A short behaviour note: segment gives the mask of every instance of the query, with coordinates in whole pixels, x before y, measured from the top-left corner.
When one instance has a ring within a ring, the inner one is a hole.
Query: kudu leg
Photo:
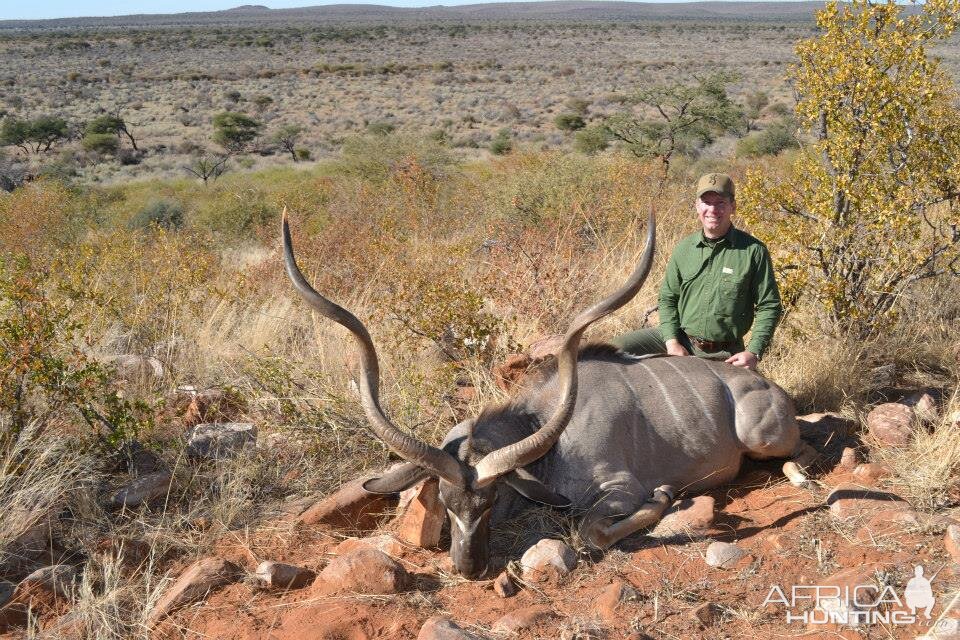
[[[782,469],[784,474],[793,486],[800,487],[810,487],[812,482],[806,474],[804,469],[815,462],[819,457],[819,453],[809,444],[801,439],[796,447],[790,460],[783,465]]]
[[[584,535],[588,542],[597,548],[606,549],[620,540],[636,532],[656,524],[673,502],[675,492],[673,487],[665,485],[654,490],[653,494],[636,512],[625,518],[606,526],[602,526],[600,521],[595,522]]]

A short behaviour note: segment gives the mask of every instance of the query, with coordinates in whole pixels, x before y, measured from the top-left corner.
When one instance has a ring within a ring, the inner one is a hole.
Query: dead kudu
[[[453,427],[438,448],[398,429],[384,414],[378,399],[379,368],[377,354],[367,329],[353,314],[320,295],[305,279],[295,262],[287,218],[283,213],[284,265],[296,289],[314,309],[348,329],[358,341],[362,352],[359,386],[362,403],[373,433],[407,463],[381,477],[367,481],[363,488],[373,493],[395,493],[429,476],[439,477],[441,498],[451,519],[451,557],[459,573],[471,578],[483,577],[488,570],[490,525],[515,515],[532,501],[582,510],[581,538],[601,549],[657,522],[672,502],[676,490],[694,493],[726,483],[737,475],[743,455],[758,458],[797,456],[783,470],[796,485],[806,479],[797,463],[810,454],[800,440],[792,401],[782,389],[752,371],[694,357],[633,357],[606,345],[579,350],[580,338],[590,324],[625,305],[638,293],[651,268],[655,242],[654,213],[649,214],[646,248],[635,271],[621,289],[578,315],[569,326],[552,375],[505,405],[489,409]]]

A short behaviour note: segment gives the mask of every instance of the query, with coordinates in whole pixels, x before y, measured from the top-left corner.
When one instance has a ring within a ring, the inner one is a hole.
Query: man
[[[668,263],[659,298],[660,327],[635,331],[616,338],[613,343],[625,351],[636,354],[664,353],[681,356],[691,355],[722,360],[731,364],[755,370],[759,358],[767,348],[782,312],[782,306],[768,251],[763,243],[733,226],[731,218],[736,208],[734,182],[726,174],[712,173],[699,178],[696,189],[696,210],[703,229],[680,240]],[[744,346],[743,337],[753,326],[749,346]]]

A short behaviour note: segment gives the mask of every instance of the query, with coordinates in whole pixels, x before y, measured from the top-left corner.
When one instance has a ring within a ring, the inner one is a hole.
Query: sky
[[[334,4],[374,4],[407,7],[474,4],[482,2],[521,0],[337,0],[333,1],[315,0],[174,0],[170,1],[152,0],[89,0],[85,1],[69,0],[35,0],[29,3],[18,0],[0,0],[0,20],[37,19],[89,16],[107,16],[137,14],[163,14],[187,12],[223,10],[246,4],[264,5],[273,8],[284,8]],[[680,1],[684,0],[656,0],[663,2]]]

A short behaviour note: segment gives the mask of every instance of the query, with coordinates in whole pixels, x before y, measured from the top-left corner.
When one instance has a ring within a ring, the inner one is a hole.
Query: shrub
[[[576,131],[584,128],[586,124],[582,116],[575,113],[564,113],[557,115],[554,119],[554,123],[556,127],[564,131]]]
[[[601,125],[594,125],[576,132],[573,145],[575,150],[588,155],[592,155],[604,150],[609,146],[612,136],[605,126]]]
[[[382,137],[366,135],[348,138],[343,144],[341,151],[342,158],[338,164],[342,172],[375,181],[387,179],[397,167],[412,160],[433,176],[440,176],[454,163],[454,159],[447,150],[435,141],[400,135],[391,135]]]
[[[311,153],[309,149],[301,147],[297,147],[294,152],[297,159],[302,161],[311,160]]]
[[[395,132],[395,125],[389,122],[383,121],[370,122],[366,127],[366,132],[369,134],[379,136],[385,136]]]
[[[106,133],[87,133],[81,140],[82,147],[87,151],[91,151],[103,154],[115,154],[119,149],[119,140],[114,134]]]
[[[242,113],[226,111],[215,115],[213,119],[214,133],[213,137],[214,141],[235,154],[241,152],[258,136],[262,123]]]
[[[182,228],[184,221],[184,212],[182,206],[177,202],[169,200],[156,200],[148,204],[137,213],[131,220],[129,224],[130,229],[145,230],[158,226],[167,230],[176,230]]]
[[[490,143],[489,150],[495,155],[505,155],[511,152],[513,148],[510,129],[501,129]]]
[[[752,134],[738,141],[736,148],[736,156],[741,157],[753,158],[768,155],[775,155],[786,149],[795,148],[799,146],[788,123],[784,122],[776,122],[766,129]]]

